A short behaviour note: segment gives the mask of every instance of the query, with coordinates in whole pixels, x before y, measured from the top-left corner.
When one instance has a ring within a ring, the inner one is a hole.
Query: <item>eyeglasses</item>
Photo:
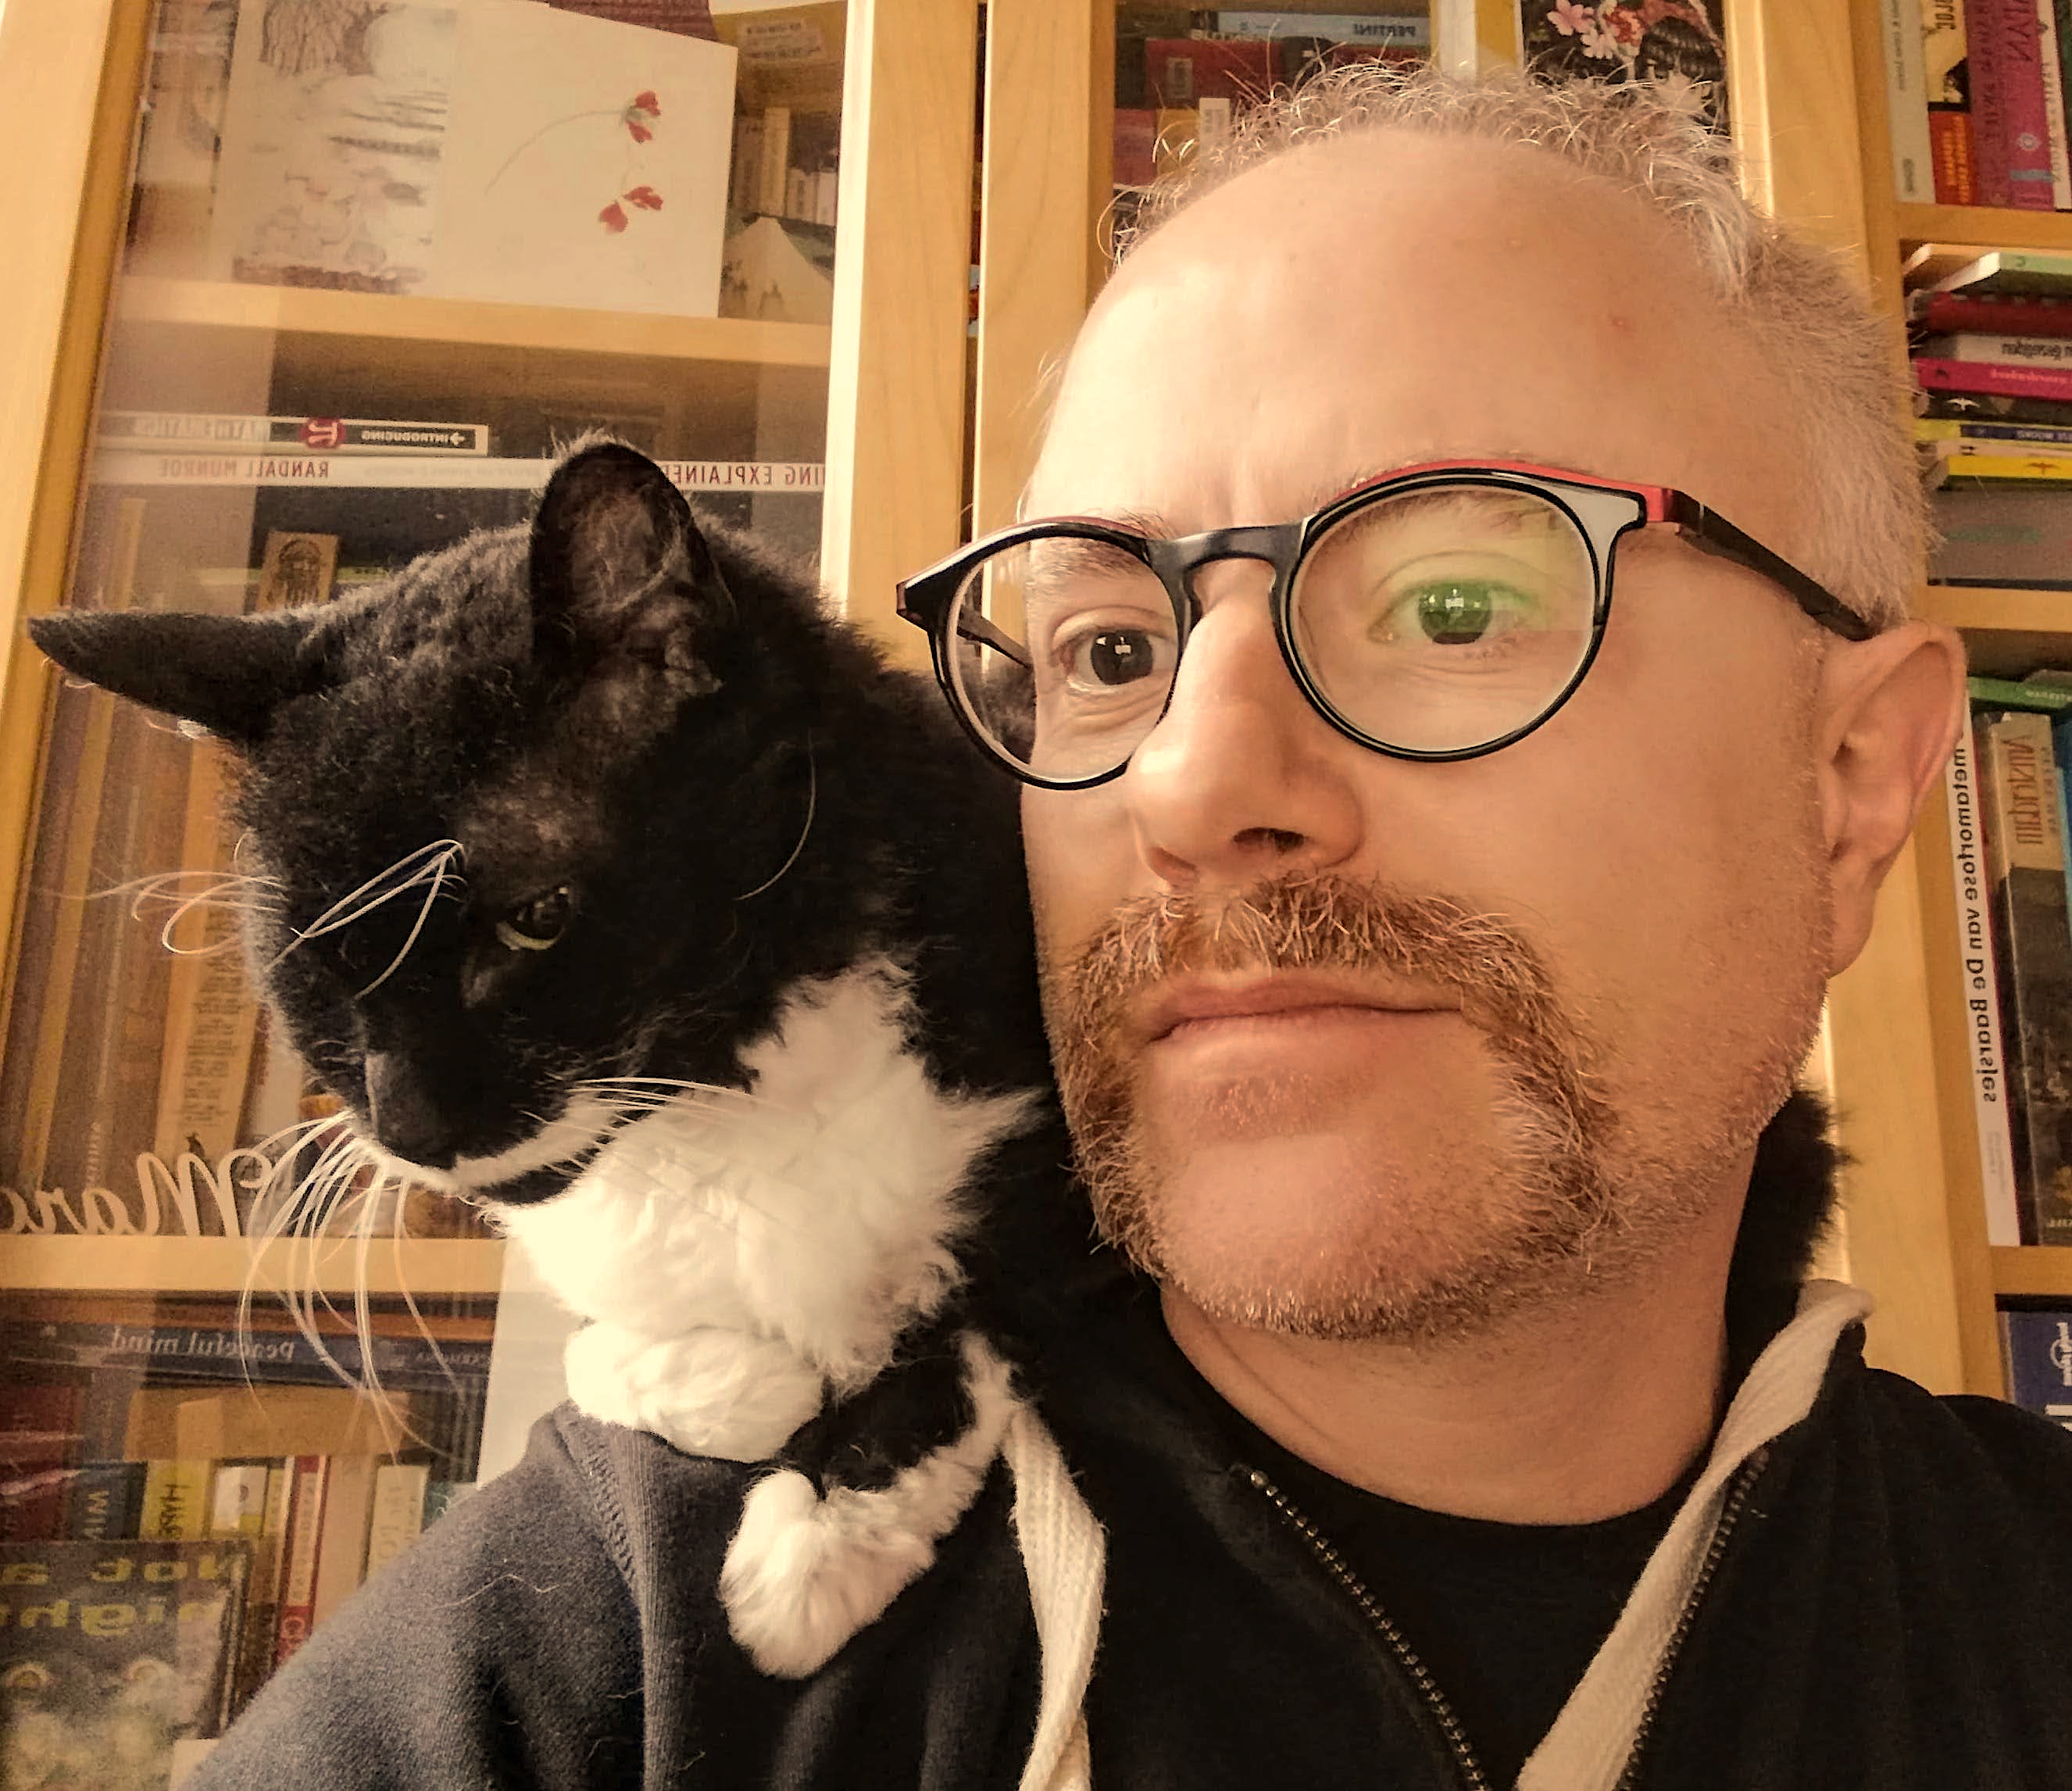
[[[1821,626],[1854,641],[1874,630],[1827,589],[1683,492],[1517,464],[1445,462],[1416,466],[1362,484],[1301,521],[1160,539],[1097,519],[1067,517],[1020,524],[977,541],[898,587],[898,613],[929,633],[935,673],[958,718],[980,747],[1025,782],[1052,789],[1086,788],[1117,776],[1165,714],[1187,638],[1202,613],[1195,585],[1201,568],[1225,560],[1256,560],[1272,566],[1273,628],[1286,669],[1318,713],[1338,731],[1380,754],[1411,760],[1463,760],[1500,750],[1544,725],[1580,686],[1599,649],[1610,611],[1614,551],[1626,533],[1645,525],[1671,528],[1694,546],[1768,578]]]

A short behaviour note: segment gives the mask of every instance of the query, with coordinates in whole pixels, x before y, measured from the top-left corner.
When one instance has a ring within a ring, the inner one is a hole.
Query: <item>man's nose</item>
[[[1196,589],[1202,610],[1182,657],[1167,713],[1136,751],[1121,780],[1143,860],[1163,882],[1178,887],[1211,883],[1243,888],[1270,875],[1338,867],[1356,854],[1361,842],[1361,813],[1342,749],[1351,747],[1310,706],[1282,661],[1272,625],[1269,569],[1246,562],[1202,568]]]

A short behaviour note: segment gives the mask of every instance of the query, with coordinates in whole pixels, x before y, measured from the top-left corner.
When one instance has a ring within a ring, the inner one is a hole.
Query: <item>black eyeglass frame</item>
[[[1672,488],[1620,481],[1519,463],[1440,461],[1400,469],[1355,485],[1311,515],[1286,524],[1230,527],[1176,538],[1153,537],[1099,518],[1064,517],[1017,524],[974,541],[897,587],[897,614],[927,633],[935,677],[959,723],[985,754],[1026,784],[1054,791],[1093,788],[1122,775],[1135,751],[1108,771],[1072,779],[1049,778],[1014,760],[988,737],[960,695],[948,623],[957,592],[979,564],[1005,550],[1046,538],[1100,541],[1134,557],[1159,578],[1174,607],[1176,664],[1202,611],[1192,582],[1201,567],[1232,558],[1261,561],[1274,569],[1272,616],[1282,663],[1314,708],[1335,731],[1383,756],[1416,762],[1458,762],[1495,753],[1536,731],[1556,714],[1585,679],[1601,647],[1610,612],[1615,548],[1626,533],[1646,525],[1667,525],[1696,549],[1755,572],[1780,587],[1813,622],[1848,640],[1867,640],[1876,629],[1823,586],[1688,494]],[[1594,594],[1590,642],[1566,684],[1531,720],[1499,737],[1462,748],[1430,749],[1396,746],[1367,732],[1337,710],[1293,645],[1293,612],[1297,573],[1315,543],[1350,515],[1382,500],[1438,485],[1462,484],[1529,492],[1559,508],[1577,529],[1591,554]],[[959,634],[1029,665],[1028,654],[973,611],[962,618]],[[1623,496],[1633,500],[1631,516],[1608,524],[1601,504],[1579,502],[1572,493]]]

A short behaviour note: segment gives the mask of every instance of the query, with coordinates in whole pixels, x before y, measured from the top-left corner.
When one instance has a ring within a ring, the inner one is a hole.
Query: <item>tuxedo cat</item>
[[[235,812],[254,864],[245,944],[269,1002],[314,1073],[345,1105],[355,1142],[327,1160],[332,1185],[368,1169],[444,1189],[488,1207],[562,1297],[592,1321],[569,1347],[569,1392],[593,1415],[653,1431],[688,1451],[779,1465],[752,1486],[721,1586],[737,1637],[767,1671],[810,1673],[923,1569],[986,1474],[1018,1406],[999,1344],[1017,1289],[1041,1282],[1013,1229],[1054,1222],[1065,1150],[1050,1105],[1012,787],[978,762],[924,681],[890,669],[796,576],[730,533],[701,525],[658,467],[606,442],[564,459],[528,525],[482,533],[414,562],[380,588],[305,609],[249,616],[73,611],[32,622],[36,644],[69,671],[215,734],[242,760]],[[1083,1254],[1084,1232],[1067,1220],[1053,1234]]]

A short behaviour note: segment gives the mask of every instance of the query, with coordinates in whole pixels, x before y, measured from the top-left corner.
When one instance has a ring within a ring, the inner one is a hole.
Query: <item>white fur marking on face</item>
[[[959,1196],[975,1162],[1028,1121],[1035,1105],[1029,1097],[958,1097],[938,1089],[904,1040],[910,1000],[902,974],[882,959],[827,981],[801,984],[786,1003],[772,1035],[744,1053],[754,1098],[685,1096],[614,1131],[591,1167],[554,1200],[501,1213],[503,1227],[527,1249],[543,1278],[574,1311],[661,1339],[715,1325],[781,1339],[840,1390],[862,1385],[884,1368],[899,1332],[938,1304],[957,1274],[950,1245],[965,1221]]]
[[[936,1544],[968,1510],[998,1448],[1015,1407],[1006,1366],[980,1337],[968,1332],[963,1340],[968,1387],[977,1410],[974,1423],[961,1438],[902,1472],[890,1487],[874,1492],[838,1487],[820,1500],[806,1476],[787,1469],[767,1476],[751,1489],[720,1577],[719,1588],[733,1635],[763,1672],[801,1678],[816,1671],[934,1562]]]
[[[444,1192],[491,1189],[531,1171],[575,1162],[603,1139],[617,1122],[616,1111],[606,1102],[591,1095],[575,1095],[561,1114],[528,1138],[486,1157],[459,1157],[446,1171],[431,1171],[412,1165],[409,1174]]]

